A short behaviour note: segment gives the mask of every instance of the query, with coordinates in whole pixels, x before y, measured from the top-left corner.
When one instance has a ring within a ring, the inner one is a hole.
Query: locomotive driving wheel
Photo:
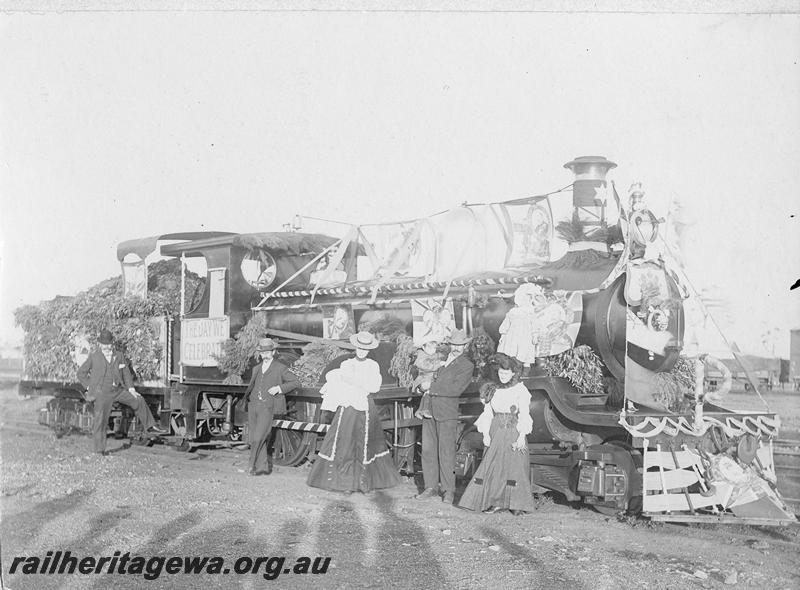
[[[592,506],[596,511],[607,516],[614,516],[621,512],[630,512],[637,513],[641,512],[642,504],[641,476],[639,470],[642,466],[641,456],[630,446],[622,441],[612,440],[604,444],[622,449],[625,453],[615,453],[616,465],[624,473],[626,481],[625,494],[622,501],[622,506],[618,504],[614,506],[598,504]]]
[[[273,464],[281,466],[296,466],[302,463],[314,448],[318,434],[311,432],[305,432],[280,428],[275,428],[272,449],[272,458]],[[298,401],[290,405],[288,413],[294,420],[305,421],[318,419],[318,404]]]
[[[306,433],[284,429],[275,429],[275,433],[272,456],[274,465],[287,466],[297,466],[305,459],[308,453],[308,446],[305,440]]]
[[[394,427],[384,428],[384,436],[387,446],[390,450],[395,467],[400,471],[410,475],[418,471],[415,467],[422,459],[416,456],[419,455],[419,427],[398,427],[396,434]],[[406,404],[398,404],[396,420],[405,421],[414,419],[414,408]],[[393,422],[395,418],[393,405],[378,406],[379,419],[383,422]]]

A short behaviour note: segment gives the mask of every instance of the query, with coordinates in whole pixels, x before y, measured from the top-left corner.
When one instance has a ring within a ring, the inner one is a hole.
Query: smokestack
[[[602,156],[580,156],[563,165],[574,173],[575,179],[573,186],[573,207],[600,207],[605,204],[605,199],[597,196],[605,194],[606,176],[609,171],[618,165]]]

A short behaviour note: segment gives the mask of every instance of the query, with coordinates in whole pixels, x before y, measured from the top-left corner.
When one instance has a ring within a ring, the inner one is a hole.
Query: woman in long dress
[[[374,402],[369,398],[369,394],[379,390],[382,382],[379,366],[374,360],[367,358],[368,351],[378,346],[378,340],[370,332],[360,332],[350,337],[350,342],[356,346],[356,357],[342,362],[340,368],[330,371],[326,377],[326,382],[320,391],[323,396],[321,410],[335,411],[331,424],[306,481],[309,486],[348,493],[356,491],[362,492],[392,487],[400,483],[400,478],[389,453]]]
[[[484,444],[487,448],[482,461],[459,502],[460,507],[476,511],[493,512],[509,510],[516,515],[535,510],[530,481],[530,461],[526,437],[532,430],[533,425],[529,409],[531,396],[524,384],[520,382],[522,367],[520,362],[504,354],[496,354],[491,361],[497,366],[497,382],[481,389],[485,407],[475,424],[478,430],[483,434]]]

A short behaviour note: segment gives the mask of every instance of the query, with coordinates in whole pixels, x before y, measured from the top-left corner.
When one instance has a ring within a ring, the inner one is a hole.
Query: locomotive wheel
[[[627,482],[626,490],[622,509],[616,506],[596,505],[591,505],[595,510],[600,513],[607,516],[614,516],[620,512],[628,512],[637,513],[641,512],[642,504],[642,499],[641,495],[634,495],[634,491],[639,475],[637,468],[642,466],[641,459],[636,460],[638,456],[634,454],[634,449],[627,444],[621,441],[612,440],[605,443],[606,445],[621,448],[627,453],[621,459],[617,459],[616,466],[622,469],[625,473]],[[642,487],[640,483],[638,487]]]
[[[312,434],[287,429],[275,428],[272,458],[275,465],[286,466],[297,466],[305,459],[309,451],[309,438],[305,435]]]
[[[236,426],[232,426],[232,428],[228,435],[228,439],[233,442],[242,442],[243,436],[242,438],[243,430],[241,427]]]
[[[191,452],[196,449],[190,445],[189,443],[186,439],[182,439],[181,444],[175,447],[179,452]]]
[[[296,466],[300,464],[307,458],[314,460],[309,456],[316,448],[317,434],[312,432],[305,432],[283,429],[273,429],[274,435],[272,447],[272,460],[274,465],[289,466]],[[292,420],[318,422],[320,418],[319,403],[296,401],[289,403],[287,417]]]
[[[395,467],[399,470],[408,474],[412,474],[421,470],[414,467],[422,462],[418,450],[421,446],[417,443],[421,437],[420,427],[404,427],[398,429],[397,447],[394,447],[394,430],[390,428],[384,430],[384,438],[392,456]],[[414,408],[404,405],[399,408],[399,419],[408,419],[413,417]],[[391,419],[392,413],[389,406],[385,406],[383,413],[379,408],[379,418],[384,419]]]

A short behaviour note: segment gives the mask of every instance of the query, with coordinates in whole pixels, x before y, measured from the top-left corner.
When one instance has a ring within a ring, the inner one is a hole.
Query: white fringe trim
[[[365,422],[364,445],[364,457],[363,462],[364,466],[365,466],[373,462],[377,459],[389,453],[389,450],[387,449],[377,454],[370,459],[367,459],[368,446],[369,426],[369,407],[368,405],[365,411]]]
[[[320,452],[318,456],[329,461],[333,461],[336,453],[337,444],[338,440],[338,436],[343,413],[343,411],[339,413],[339,417],[337,422],[336,429],[334,435],[333,448],[332,452],[330,456],[325,455]]]
[[[365,411],[365,428],[363,450],[363,465],[367,465],[379,458],[388,455],[390,452],[389,448],[377,454],[370,459],[367,459],[368,449],[369,423],[369,411],[368,407]],[[338,442],[338,438],[343,411],[338,414],[339,416],[334,434],[333,449],[330,456],[324,454],[321,452],[317,455],[325,460],[334,461]],[[342,411],[345,408],[341,406]]]

